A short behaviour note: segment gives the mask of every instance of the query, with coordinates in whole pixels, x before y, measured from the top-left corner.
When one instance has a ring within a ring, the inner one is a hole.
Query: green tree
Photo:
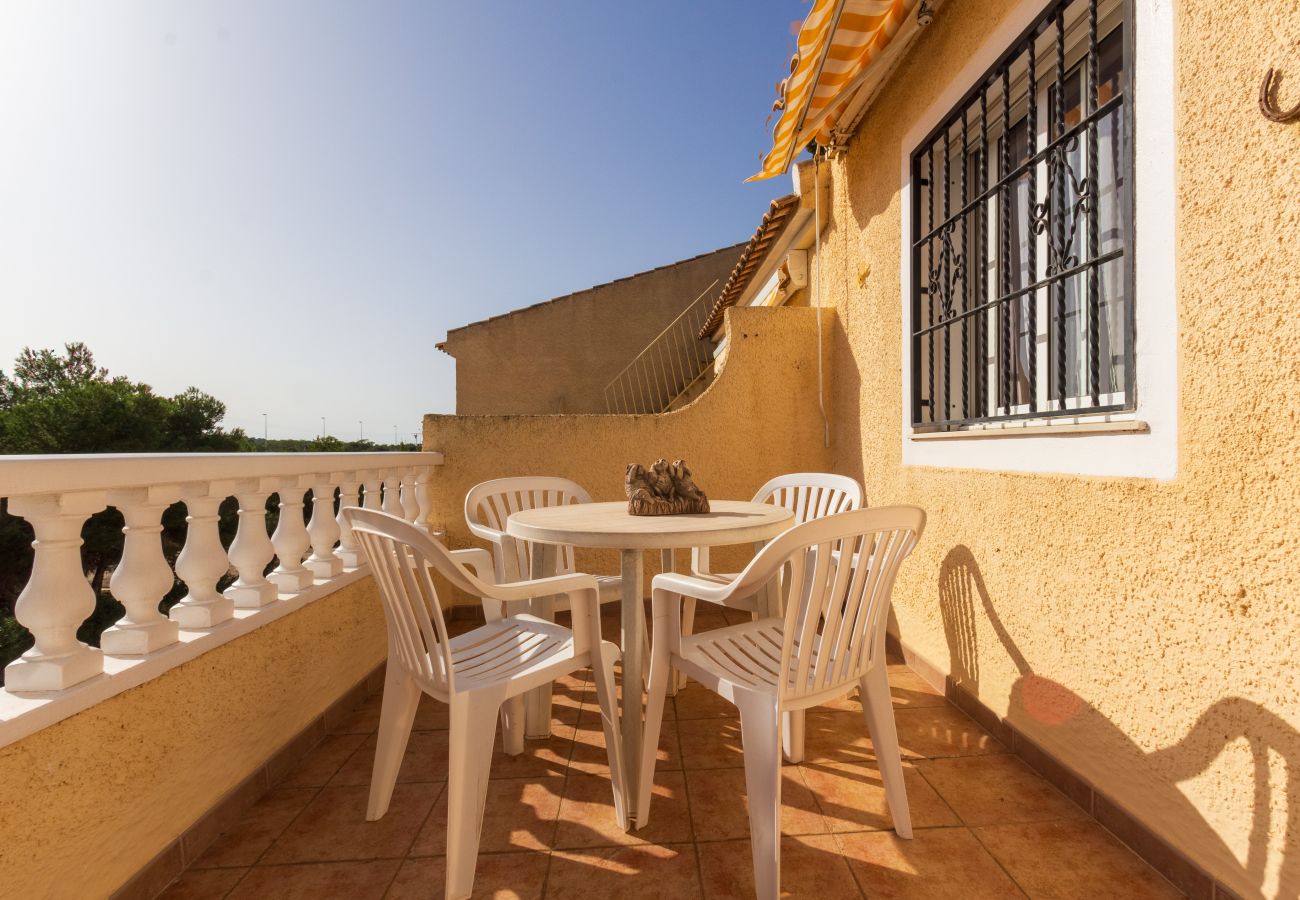
[[[0,454],[37,454],[161,452],[228,452],[252,449],[242,430],[226,431],[219,426],[226,409],[219,400],[193,387],[171,397],[159,395],[147,384],[110,376],[106,369],[97,365],[89,348],[83,343],[66,344],[63,352],[25,348],[15,361],[12,378],[0,371]],[[5,504],[0,503],[0,665],[30,646],[30,637],[11,620],[12,606],[30,571],[32,531],[25,521],[9,515]],[[99,632],[121,616],[122,608],[103,589],[106,572],[120,557],[123,540],[121,514],[111,508],[89,518],[83,529],[82,561],[100,603],[96,612],[81,630],[82,639],[97,642]],[[170,561],[174,561],[184,541],[184,509],[178,503],[163,515],[163,544]],[[230,500],[222,508],[222,533],[227,544],[233,537],[236,521],[234,505]],[[179,587],[174,587],[171,597],[179,597]]]

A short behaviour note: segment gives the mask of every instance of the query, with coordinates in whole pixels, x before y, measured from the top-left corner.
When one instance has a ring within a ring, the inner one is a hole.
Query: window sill
[[[1129,419],[1116,421],[1096,421],[1020,424],[1015,422],[995,423],[953,431],[911,432],[908,438],[913,441],[931,441],[1014,438],[1019,437],[1089,435],[1113,433],[1150,433],[1147,422]]]

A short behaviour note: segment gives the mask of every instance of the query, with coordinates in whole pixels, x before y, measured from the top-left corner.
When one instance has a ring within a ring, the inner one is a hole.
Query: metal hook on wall
[[[1261,84],[1259,98],[1259,106],[1262,114],[1271,121],[1285,124],[1300,120],[1300,102],[1288,110],[1283,110],[1278,107],[1276,101],[1276,94],[1277,84],[1275,80],[1276,70],[1270,66]]]

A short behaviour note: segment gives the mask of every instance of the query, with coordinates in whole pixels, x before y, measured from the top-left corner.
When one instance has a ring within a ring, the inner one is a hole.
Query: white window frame
[[[927,433],[912,424],[912,269],[910,258],[912,195],[912,154],[969,90],[1048,6],[1047,0],[1025,0],[1006,17],[902,139],[900,150],[902,239],[900,264],[902,328],[902,457],[904,465],[1171,480],[1177,476],[1178,452],[1178,334],[1174,221],[1176,210],[1175,171],[1173,16],[1171,5],[1161,0],[1134,0],[1134,49],[1132,91],[1134,157],[1133,194],[1135,227],[1130,239],[1135,289],[1135,410],[1124,413],[999,423],[955,432]]]

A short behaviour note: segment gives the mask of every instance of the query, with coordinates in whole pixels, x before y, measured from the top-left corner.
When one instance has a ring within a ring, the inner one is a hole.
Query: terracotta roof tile
[[[773,201],[753,236],[746,246],[714,304],[707,319],[698,336],[701,340],[709,338],[721,322],[726,309],[737,302],[763,260],[769,247],[781,234],[798,204],[798,195],[790,194]]]

